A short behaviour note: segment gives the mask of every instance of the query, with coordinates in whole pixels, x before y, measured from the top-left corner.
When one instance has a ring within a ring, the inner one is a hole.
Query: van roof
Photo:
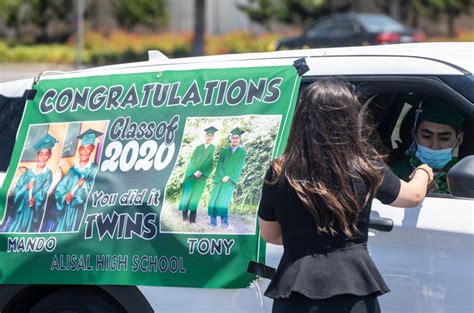
[[[150,60],[143,62],[136,62],[124,64],[105,66],[93,69],[114,69],[134,67],[148,65],[191,64],[196,63],[221,62],[243,60],[254,60],[295,58],[306,57],[334,57],[365,56],[369,57],[378,56],[391,56],[407,58],[421,58],[434,61],[448,65],[466,74],[474,73],[474,42],[453,42],[435,43],[425,42],[423,43],[400,44],[386,45],[366,46],[294,50],[267,52],[218,55],[169,59],[164,56],[160,53],[156,53],[156,58],[150,53]]]
[[[292,50],[268,52],[217,55],[169,59],[158,51],[150,51],[148,61],[126,63],[114,65],[103,66],[68,72],[48,71],[42,73],[40,77],[48,79],[107,74],[121,72],[145,71],[151,67],[165,67],[169,69],[197,68],[203,65],[214,66],[218,63],[222,65],[227,62],[242,61],[248,66],[266,64],[278,65],[278,63],[291,64],[294,59],[305,57],[309,58],[308,63],[310,71],[304,75],[408,75],[412,74],[421,75],[461,75],[474,73],[474,42],[457,42],[435,43],[426,42],[421,43],[350,47]],[[20,86],[31,86],[33,79],[0,84],[0,92],[10,94],[13,89],[21,90]],[[354,63],[354,57],[358,57],[358,61]]]

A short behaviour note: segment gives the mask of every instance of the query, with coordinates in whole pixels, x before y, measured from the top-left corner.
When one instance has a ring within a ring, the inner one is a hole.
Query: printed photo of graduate
[[[38,232],[40,229],[45,210],[45,206],[59,159],[61,145],[57,140],[62,138],[64,124],[44,124],[42,125],[35,125],[30,127],[25,145],[21,156],[20,163],[17,169],[9,190],[7,200],[6,210],[2,225],[0,225],[0,232],[13,233],[31,233]]]
[[[160,232],[187,233],[207,233],[254,234],[256,226],[256,212],[266,168],[272,156],[280,123],[280,116],[268,116],[253,115],[240,117],[187,118],[186,124],[178,158],[165,191],[165,197],[160,218]]]
[[[103,135],[106,130],[107,122],[84,122],[80,123],[70,123],[64,144],[58,171],[61,175],[55,187],[51,192],[47,207],[46,214],[42,226],[42,232],[71,232],[78,231],[85,212],[86,204],[94,183],[95,177],[98,171],[99,158],[101,154]]]
[[[214,134],[218,129],[212,126],[204,129],[205,134],[203,143],[197,146],[190,159],[185,173],[185,177],[183,183],[182,193],[178,208],[182,211],[183,221],[189,221],[191,224],[196,222],[196,216],[197,210],[200,200],[213,169],[214,163],[215,146],[212,142],[214,138]]]

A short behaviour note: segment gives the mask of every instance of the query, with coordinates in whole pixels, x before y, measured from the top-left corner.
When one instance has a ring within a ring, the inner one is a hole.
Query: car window
[[[327,34],[332,31],[335,25],[335,23],[334,19],[326,19],[322,21],[309,28],[306,32],[306,36],[311,37],[321,36],[322,35]]]
[[[337,21],[336,19],[334,26],[331,31],[335,33],[354,33],[355,31],[353,22],[351,20],[343,19],[338,19]]]
[[[452,75],[440,76],[441,79],[471,102],[474,103],[474,75],[463,75],[462,76]]]
[[[452,135],[447,134],[442,135],[447,125],[443,125],[442,131],[439,123],[430,123],[424,126],[428,128],[425,133],[420,131],[420,127],[415,135],[413,131],[417,114],[417,104],[424,101],[432,95],[424,95],[419,95],[416,101],[411,101],[403,102],[397,121],[391,135],[391,141],[393,149],[390,153],[389,164],[394,172],[402,179],[407,180],[407,175],[417,166],[424,162],[433,167],[435,171],[436,185],[429,191],[429,195],[445,196],[449,195],[449,191],[446,179],[448,171],[463,157],[473,153],[473,151],[467,153],[460,150],[466,150],[466,145],[470,145],[471,140],[474,136],[472,128],[463,127],[473,122],[467,115],[464,120],[464,126],[460,129],[456,130],[449,126],[453,133]],[[432,153],[441,149],[448,149],[455,145],[457,146],[450,151],[450,159],[446,158],[446,163],[439,168],[429,163],[430,157]],[[420,150],[419,145],[430,148],[430,154],[423,156],[421,152],[426,149]],[[448,147],[443,145],[449,141],[454,143]],[[461,146],[457,144],[459,138],[463,138]],[[417,137],[416,142],[412,139]],[[426,161],[422,158],[427,158]]]
[[[16,135],[21,119],[25,101],[25,98],[11,98],[0,95],[0,145],[1,149],[0,158],[0,173],[5,173],[7,170],[15,141]]]
[[[451,112],[451,106],[460,108],[453,98],[447,94],[442,95],[436,92],[427,90],[425,85],[400,81],[398,85],[394,80],[386,84],[383,79],[379,81],[374,79],[366,80],[361,77],[348,77],[351,86],[355,86],[355,91],[359,96],[361,103],[365,103],[369,98],[369,123],[375,126],[376,131],[372,132],[369,141],[381,154],[387,157],[387,162],[395,174],[405,181],[409,181],[409,177],[419,161],[415,160],[416,154],[416,143],[413,139],[412,129],[413,129],[416,109],[420,103],[427,103],[428,99],[438,98],[443,100],[435,103],[449,106],[448,111]],[[437,170],[437,176],[436,187],[430,190],[429,197],[450,197],[446,178],[450,168],[456,164],[459,160],[469,155],[474,155],[474,116],[469,115],[467,111],[462,111],[461,119],[463,128],[451,137],[456,139],[461,130],[463,134],[462,144],[450,151],[453,157],[441,169]],[[315,77],[304,79],[302,86],[304,88],[318,78]],[[436,131],[439,142],[445,141],[443,132]],[[457,142],[452,145],[457,146]],[[433,150],[437,149],[433,146]]]
[[[359,19],[361,24],[367,31],[372,32],[387,32],[402,31],[404,28],[404,26],[395,20],[387,16],[381,15],[361,15]]]

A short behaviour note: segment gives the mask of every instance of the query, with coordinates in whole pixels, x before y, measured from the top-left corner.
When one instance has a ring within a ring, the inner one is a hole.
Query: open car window
[[[379,117],[378,128],[381,135],[381,140],[389,151],[387,162],[397,176],[404,180],[409,180],[409,176],[414,169],[425,161],[422,157],[418,155],[419,146],[427,146],[421,141],[425,140],[438,141],[435,146],[428,146],[430,153],[447,149],[453,147],[451,153],[452,159],[446,159],[447,164],[440,168],[435,168],[435,185],[429,192],[429,196],[434,196],[449,197],[449,190],[446,179],[450,168],[456,164],[459,160],[468,155],[474,154],[470,145],[474,136],[472,127],[467,126],[472,124],[472,119],[465,115],[463,124],[465,125],[459,130],[449,127],[452,131],[452,135],[442,135],[431,130],[426,130],[426,137],[423,131],[415,132],[415,122],[417,118],[417,108],[423,109],[423,103],[433,96],[428,94],[407,93],[401,92],[396,95],[391,94],[391,97],[384,96],[385,100],[392,97],[393,101],[386,104],[390,108],[387,108],[385,114],[389,114],[394,116],[387,116]],[[458,109],[454,108],[446,107],[446,111],[450,112]],[[459,138],[467,138],[458,146]],[[449,143],[449,147],[439,146],[444,144],[441,140],[445,141],[445,144]],[[445,105],[453,105],[446,101]],[[391,123],[382,122],[385,121],[395,121]],[[376,143],[373,144],[377,147]]]
[[[368,81],[358,77],[356,79],[348,78],[348,82],[359,96],[359,100],[364,103],[370,99],[369,110],[369,122],[374,125],[375,130],[369,139],[374,147],[384,156],[394,172],[402,179],[408,181],[414,165],[416,167],[414,144],[412,131],[414,124],[415,107],[424,99],[432,97],[440,97],[440,93],[435,93],[421,85],[400,82],[399,87],[393,81],[386,83],[373,79]],[[459,160],[469,155],[474,155],[474,119],[465,111],[462,130],[464,137],[463,143],[452,151],[453,160]],[[429,196],[436,197],[450,197],[449,190],[446,183],[447,172],[438,171],[439,177],[443,176],[443,186],[438,189],[434,188],[429,192]],[[457,104],[446,94],[446,101],[455,108]],[[311,83],[307,81],[302,85],[303,89]]]

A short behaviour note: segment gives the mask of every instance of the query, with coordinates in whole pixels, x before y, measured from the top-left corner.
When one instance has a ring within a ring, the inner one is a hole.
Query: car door
[[[453,312],[462,313],[473,312],[474,276],[473,266],[474,262],[474,198],[456,198],[448,194],[430,193],[420,205],[414,208],[396,208],[381,204],[378,200],[374,200],[372,208],[372,216],[392,219],[394,223],[394,229],[388,233],[373,231],[369,243],[369,251],[392,291],[379,299],[384,312],[410,312],[414,313],[429,312],[449,313]],[[473,127],[465,127],[464,136],[468,139],[464,144],[470,146],[474,137]],[[465,124],[472,124],[473,118],[472,113],[465,109]],[[442,96],[453,99],[457,95],[451,90]],[[438,95],[442,94],[443,86],[439,85]]]
[[[392,291],[380,299],[384,312],[466,312],[472,312],[473,277],[472,273],[473,255],[473,239],[472,218],[474,201],[470,199],[459,199],[439,197],[430,194],[417,208],[395,208],[384,205],[375,200],[372,207],[373,215],[392,219],[395,226],[390,233],[374,232],[369,245],[372,256]]]

